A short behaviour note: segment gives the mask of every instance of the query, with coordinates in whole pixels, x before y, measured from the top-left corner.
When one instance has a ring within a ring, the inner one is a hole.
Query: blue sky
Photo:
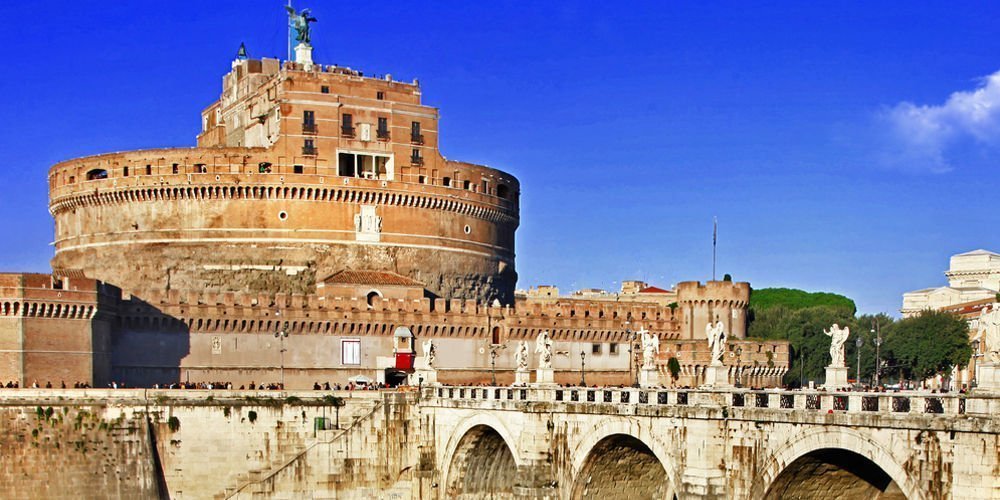
[[[519,287],[553,283],[566,290],[588,287],[617,288],[620,279],[644,279],[660,286],[710,277],[712,216],[719,216],[719,270],[758,287],[783,286],[842,293],[856,299],[862,312],[898,311],[903,291],[943,284],[948,255],[977,248],[1000,249],[996,200],[1000,187],[1000,73],[999,3],[722,3],[705,7],[694,3],[388,2],[377,5],[316,0],[308,4],[319,19],[314,29],[315,59],[403,79],[420,78],[425,103],[441,108],[441,150],[450,158],[486,164],[515,174],[522,182],[522,224],[517,234]],[[0,84],[5,110],[0,146],[1,213],[0,270],[45,271],[51,256],[52,223],[47,211],[45,176],[51,163],[76,156],[136,148],[193,145],[201,109],[219,96],[221,78],[241,41],[253,56],[284,56],[285,20],[280,1],[202,2],[134,1],[119,4],[72,2],[4,2],[0,7],[0,50],[5,63]]]

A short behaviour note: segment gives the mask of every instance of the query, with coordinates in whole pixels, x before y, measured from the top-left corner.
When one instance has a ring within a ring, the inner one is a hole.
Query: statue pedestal
[[[848,380],[848,368],[845,366],[828,366],[826,369],[826,377],[823,387],[828,390],[836,390],[850,387]]]
[[[729,371],[727,366],[721,363],[716,364],[714,363],[705,368],[705,379],[704,386],[709,387],[724,388],[733,387],[729,380]]]
[[[976,384],[975,393],[981,393],[1000,394],[1000,363],[985,363],[979,365],[976,376]]]
[[[640,370],[639,377],[639,385],[643,388],[653,388],[661,386],[660,375],[658,370],[654,367],[648,368],[644,367]]]
[[[304,43],[300,43],[294,47],[295,55],[295,62],[303,65],[306,71],[311,71],[313,64],[312,53],[312,49],[311,45]]]
[[[551,368],[537,368],[536,371],[536,379],[533,385],[536,386],[552,386],[556,385],[554,381],[554,370]]]
[[[427,385],[439,385],[437,378],[437,373],[435,369],[431,368],[418,368],[414,373],[410,375],[410,386]]]
[[[530,372],[527,370],[516,370],[515,373],[515,380],[513,384],[515,386],[527,386],[530,382]]]

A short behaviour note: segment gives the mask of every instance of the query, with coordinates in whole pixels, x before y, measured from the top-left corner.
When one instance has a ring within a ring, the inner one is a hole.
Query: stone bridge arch
[[[754,499],[775,498],[771,490],[782,475],[788,473],[795,474],[794,467],[812,467],[811,478],[816,479],[817,465],[825,473],[836,474],[840,469],[848,473],[831,480],[827,486],[832,491],[842,491],[849,486],[845,481],[865,481],[860,477],[850,477],[854,473],[841,468],[837,461],[853,462],[854,467],[864,467],[867,463],[857,463],[863,461],[869,462],[884,473],[895,487],[887,498],[898,498],[900,494],[907,500],[921,500],[925,497],[900,464],[905,461],[898,459],[885,447],[856,430],[844,427],[809,429],[793,435],[776,449],[770,452],[767,459],[755,475],[749,497]]]
[[[588,483],[595,484],[605,483],[620,490],[625,489],[630,491],[630,498],[676,498],[675,494],[680,478],[668,446],[652,432],[651,424],[642,425],[638,420],[619,416],[603,419],[593,426],[584,429],[581,439],[571,449],[571,483],[563,490],[564,498],[580,499],[606,496],[599,492],[586,492]],[[656,466],[662,467],[663,481],[659,483],[656,476],[660,473]],[[645,488],[649,490],[650,495],[644,495],[639,492]],[[619,477],[623,472],[627,472],[628,477]],[[633,478],[637,484],[629,484]]]
[[[445,498],[513,498],[513,488],[518,468],[523,462],[518,452],[517,440],[504,423],[492,413],[478,412],[459,422],[450,434],[442,459],[438,462],[441,466],[441,478]]]

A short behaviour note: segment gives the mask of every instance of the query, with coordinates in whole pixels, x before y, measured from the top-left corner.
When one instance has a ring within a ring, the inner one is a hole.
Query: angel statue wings
[[[726,337],[724,324],[719,321],[713,325],[710,321],[706,326],[706,336],[708,340],[711,351],[711,363],[717,365],[722,363],[722,359],[726,348]]]
[[[655,368],[655,357],[659,352],[659,340],[657,335],[651,333],[647,330],[643,329],[638,332],[641,336],[643,361],[642,366],[643,369],[651,369]]]
[[[311,15],[310,9],[304,9],[298,13],[290,6],[286,6],[291,25],[296,31],[296,41],[306,44],[310,43],[311,34],[310,30],[309,23],[317,22],[317,19]]]
[[[844,344],[848,338],[850,332],[849,327],[840,327],[835,322],[829,330],[824,330],[824,334],[831,337],[831,344],[830,348],[831,364],[830,366],[839,367],[845,366],[845,359]]]
[[[425,360],[427,367],[429,368],[433,366],[435,358],[435,348],[432,339],[428,339],[422,343],[422,347]]]
[[[1000,307],[995,303],[989,312],[984,308],[981,312],[978,324],[978,332],[974,340],[977,340],[985,344],[985,352],[989,360],[995,363],[1000,363]]]
[[[539,354],[539,361],[538,368],[543,369],[551,369],[552,365],[551,361],[552,355],[552,343],[548,331],[542,331],[537,335],[534,353]]]

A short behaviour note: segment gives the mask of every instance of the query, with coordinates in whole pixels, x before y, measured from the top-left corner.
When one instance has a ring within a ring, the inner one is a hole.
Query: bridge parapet
[[[724,410],[726,416],[738,411],[751,410],[757,411],[800,412],[894,416],[924,415],[930,417],[950,418],[958,416],[992,416],[1000,413],[1000,397],[989,395],[936,393],[920,391],[892,392],[831,392],[815,390],[784,391],[780,390],[744,390],[668,389],[562,387],[558,388],[515,387],[448,386],[423,389],[425,400],[488,403],[544,403],[593,406],[610,405],[638,407],[706,407]]]

